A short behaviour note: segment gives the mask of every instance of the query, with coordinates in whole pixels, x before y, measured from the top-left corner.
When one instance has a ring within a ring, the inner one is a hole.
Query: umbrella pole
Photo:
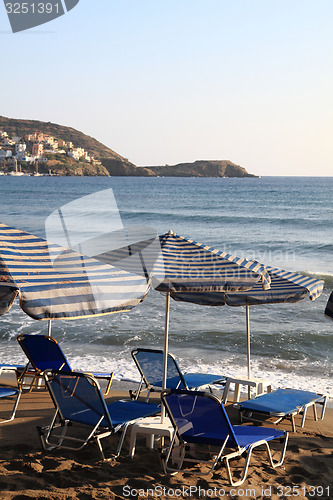
[[[168,348],[169,323],[169,319],[170,299],[170,294],[169,290],[166,294],[166,302],[165,319],[164,346],[163,369],[162,390],[166,389],[167,371]],[[165,409],[163,405],[161,407],[161,423],[165,422],[164,421],[165,413]]]
[[[51,336],[51,320],[49,320],[48,323],[48,336]]]
[[[249,312],[249,306],[247,303],[246,308],[246,318],[247,338],[247,362],[248,376],[248,380],[250,380],[251,376],[250,357],[250,331]]]

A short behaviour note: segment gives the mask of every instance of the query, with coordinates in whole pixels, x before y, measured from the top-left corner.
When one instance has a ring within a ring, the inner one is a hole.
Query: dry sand
[[[278,499],[296,498],[301,499],[324,499],[333,498],[333,409],[327,410],[325,419],[315,422],[310,410],[303,430],[299,428],[300,417],[295,418],[298,425],[296,433],[290,432],[289,441],[285,460],[282,466],[274,470],[270,468],[262,451],[254,452],[251,462],[247,479],[243,485],[235,488],[229,485],[224,466],[206,476],[196,476],[183,473],[167,477],[163,472],[158,451],[146,449],[144,437],[138,438],[135,459],[128,458],[128,437],[126,440],[121,456],[114,462],[100,462],[100,456],[96,444],[91,444],[78,452],[63,450],[43,451],[41,446],[36,427],[48,424],[53,413],[53,406],[46,392],[41,391],[22,395],[15,420],[0,426],[0,500],[43,499],[73,499],[86,500],[90,499],[159,498],[166,499],[189,498]],[[106,451],[114,452],[118,439],[118,434],[106,440]],[[230,405],[228,409],[233,423],[238,423],[238,412]],[[291,427],[289,421],[284,421],[279,427],[291,431]],[[5,406],[1,400],[1,411]]]

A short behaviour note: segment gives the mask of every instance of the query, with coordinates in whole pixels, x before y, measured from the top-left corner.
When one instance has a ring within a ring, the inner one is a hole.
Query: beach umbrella
[[[324,314],[325,314],[326,317],[332,320],[333,320],[333,293],[332,291],[327,302]]]
[[[21,230],[0,223],[0,316],[10,309],[16,297],[19,296],[20,306],[27,315],[37,320],[69,319],[87,317],[128,311],[137,305],[145,298],[151,284],[147,277],[131,273],[95,259],[81,254],[64,246],[60,246]]]
[[[202,305],[217,306],[229,305],[230,306],[246,306],[246,314],[247,352],[247,363],[248,379],[251,379],[250,348],[250,332],[249,307],[252,305],[293,302],[298,302],[308,296],[310,300],[314,300],[321,294],[324,285],[323,281],[299,274],[256,263],[252,263],[264,273],[262,279],[245,288],[234,289],[226,287],[223,291],[223,286],[219,289],[211,290],[205,286],[205,281],[198,279],[196,283],[196,288],[186,289],[186,287],[168,285],[168,281],[169,269],[172,274],[172,262],[168,256],[168,249],[169,245],[166,246],[166,252],[163,253],[163,241],[169,238],[186,242],[187,240],[176,235],[170,236],[165,235],[161,237],[162,245],[162,256],[165,255],[164,263],[166,279],[156,286],[156,290],[163,291],[167,291],[169,286],[169,294],[174,300],[194,303]],[[173,247],[173,259],[176,259],[180,268],[184,268],[189,255],[175,245]],[[269,282],[269,286],[264,284]]]
[[[164,345],[163,388],[166,384],[169,322],[170,296],[177,300],[186,300],[187,294],[196,298],[190,302],[202,303],[211,294],[221,294],[239,292],[245,292],[256,286],[260,289],[269,290],[270,286],[270,277],[264,266],[255,261],[250,261],[202,244],[169,231],[160,237],[161,252],[156,260],[152,273],[152,282],[155,289],[166,294],[165,330]]]

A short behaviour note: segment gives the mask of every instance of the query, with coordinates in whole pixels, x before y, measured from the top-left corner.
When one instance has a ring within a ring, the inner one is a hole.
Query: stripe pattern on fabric
[[[74,318],[113,313],[132,309],[144,299],[149,289],[149,281],[144,277],[133,274],[49,242],[43,239],[0,223],[0,314],[4,314],[11,306],[16,296],[19,295],[21,308],[30,316],[35,319],[49,319]]]
[[[161,252],[156,261],[153,271],[153,283],[155,288],[160,291],[175,293],[181,292],[200,293],[245,291],[250,289],[256,284],[263,289],[270,289],[270,277],[264,265],[254,261],[250,261],[202,244],[170,232],[160,236]]]
[[[315,300],[322,292],[324,285],[324,281],[316,279],[296,273],[290,272],[267,266],[266,268],[271,278],[270,289],[264,290],[260,283],[256,283],[249,291],[238,291],[233,293],[217,292],[214,293],[192,292],[179,293],[171,292],[172,298],[179,301],[190,302],[203,305],[220,306],[226,304],[230,306],[238,306],[255,305],[273,303],[295,303],[300,301],[308,295],[310,300]]]

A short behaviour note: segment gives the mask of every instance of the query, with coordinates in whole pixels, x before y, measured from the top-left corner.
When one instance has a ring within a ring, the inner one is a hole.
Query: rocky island
[[[182,163],[170,166],[171,165],[162,166],[148,167],[155,175],[162,176],[193,177],[257,177],[254,175],[249,173],[242,167],[233,163],[228,160],[198,160],[191,163]]]

